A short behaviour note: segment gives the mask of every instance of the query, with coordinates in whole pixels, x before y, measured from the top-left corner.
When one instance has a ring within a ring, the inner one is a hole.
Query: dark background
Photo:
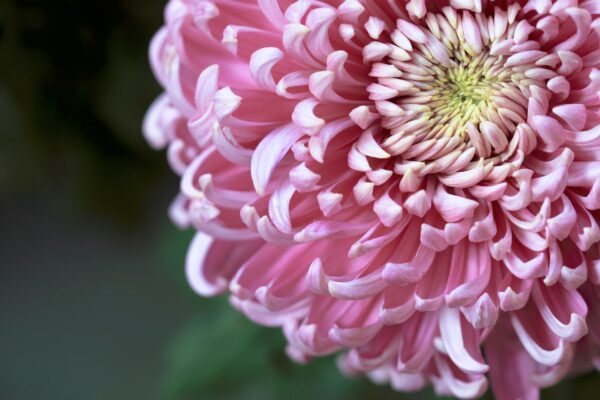
[[[190,292],[184,280],[183,265],[186,248],[192,233],[177,231],[165,215],[168,204],[177,192],[178,182],[167,166],[164,153],[152,152],[143,140],[140,127],[145,110],[160,90],[149,70],[146,50],[152,34],[161,26],[163,1],[124,0],[114,1],[0,0],[0,269],[0,400],[275,399],[289,398],[366,399],[433,398],[431,390],[415,395],[400,395],[385,387],[376,387],[365,380],[341,378],[333,359],[319,360],[305,367],[292,364],[283,353],[284,342],[280,331],[256,327],[232,310],[225,299],[200,299]],[[564,383],[544,393],[546,399],[596,399],[600,386],[596,373]]]

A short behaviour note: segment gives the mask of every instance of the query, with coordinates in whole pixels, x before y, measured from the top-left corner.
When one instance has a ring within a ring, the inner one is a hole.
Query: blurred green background
[[[0,282],[0,400],[302,399],[433,399],[431,391],[410,395],[399,394],[386,387],[376,387],[364,379],[342,378],[335,367],[335,359],[319,360],[308,366],[296,366],[285,358],[282,333],[254,326],[230,308],[226,299],[201,299],[191,293],[184,280],[183,261],[191,232],[182,232],[173,227],[166,215],[168,204],[177,192],[178,182],[167,166],[164,153],[150,151],[139,130],[145,109],[160,91],[149,70],[146,49],[153,32],[161,25],[164,2],[159,0],[63,0],[0,0],[0,214],[1,277]],[[597,399],[600,388],[597,374],[589,374],[544,392],[543,399]]]

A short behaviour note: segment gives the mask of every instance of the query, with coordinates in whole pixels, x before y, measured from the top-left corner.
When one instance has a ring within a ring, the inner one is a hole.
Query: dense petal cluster
[[[151,61],[157,78],[167,91],[152,105],[145,122],[145,136],[156,148],[167,147],[170,164],[181,177],[181,193],[171,208],[171,216],[180,226],[193,226],[198,232],[188,253],[187,274],[192,287],[204,296],[230,291],[232,304],[257,323],[284,328],[290,357],[300,361],[341,351],[340,368],[349,373],[365,373],[378,382],[390,382],[395,389],[412,392],[431,382],[438,393],[469,399],[483,395],[490,381],[498,399],[536,399],[540,388],[554,384],[568,373],[600,365],[596,355],[600,340],[600,245],[600,1],[590,0],[170,0],[166,9],[166,23],[151,44]]]

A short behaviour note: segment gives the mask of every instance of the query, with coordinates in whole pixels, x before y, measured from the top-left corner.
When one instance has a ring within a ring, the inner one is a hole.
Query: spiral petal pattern
[[[288,355],[301,363],[322,355],[341,352],[340,367],[349,374],[364,373],[377,382],[388,382],[399,391],[415,391],[430,383],[439,394],[474,399],[487,391],[489,379],[497,399],[538,399],[540,388],[555,384],[570,371],[600,366],[596,350],[600,344],[600,226],[600,7],[595,0],[173,0],[166,6],[165,23],[151,43],[150,56],[155,75],[166,91],[151,107],[143,126],[146,138],[154,148],[166,148],[170,165],[181,177],[181,193],[171,208],[171,217],[180,226],[198,230],[188,252],[187,273],[190,284],[199,294],[209,296],[230,292],[232,305],[260,324],[281,327],[288,341]]]

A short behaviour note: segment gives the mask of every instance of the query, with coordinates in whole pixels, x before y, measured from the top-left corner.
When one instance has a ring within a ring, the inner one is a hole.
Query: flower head
[[[188,253],[187,274],[192,287],[204,296],[230,291],[232,304],[257,323],[284,328],[290,356],[299,361],[337,352],[344,353],[339,364],[348,373],[367,373],[374,381],[389,381],[396,390],[416,391],[431,381],[438,393],[473,399],[486,392],[488,377],[498,399],[536,399],[540,388],[554,384],[568,372],[599,364],[595,350],[600,343],[600,229],[597,223],[600,195],[600,10],[598,0],[170,0],[166,10],[166,26],[158,32],[151,46],[151,61],[157,77],[166,91],[151,108],[145,122],[145,135],[154,147],[168,146],[169,163],[181,177],[181,193],[170,212],[180,226],[193,226],[198,232]]]

